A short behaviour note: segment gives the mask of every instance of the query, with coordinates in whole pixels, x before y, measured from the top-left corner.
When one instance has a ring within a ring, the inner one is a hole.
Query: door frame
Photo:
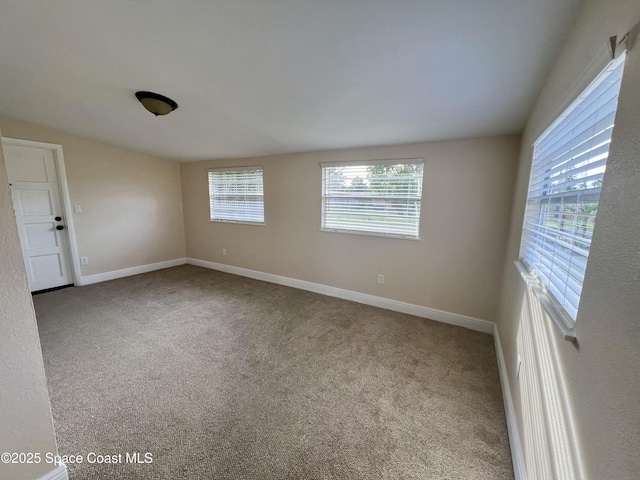
[[[66,227],[63,233],[67,235],[68,243],[67,253],[70,264],[73,282],[76,286],[81,284],[81,270],[73,218],[72,214],[73,210],[70,198],[63,153],[62,145],[34,141],[18,139],[6,137],[0,137],[2,146],[7,145],[31,147],[40,148],[52,151],[54,156],[55,165],[58,177],[58,186]]]

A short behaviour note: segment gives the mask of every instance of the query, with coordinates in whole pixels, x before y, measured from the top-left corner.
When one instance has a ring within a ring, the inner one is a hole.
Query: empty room
[[[243,480],[400,479],[630,480],[640,478],[640,8],[639,0],[155,0],[0,0],[0,480],[180,479]]]

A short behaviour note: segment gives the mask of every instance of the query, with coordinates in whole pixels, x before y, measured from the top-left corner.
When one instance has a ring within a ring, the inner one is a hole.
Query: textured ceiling
[[[102,141],[178,160],[234,157],[472,137],[520,132],[557,54],[580,0],[183,0],[61,0],[57,1],[1,0],[0,5],[0,113]],[[136,90],[152,90],[177,100],[179,109],[168,116],[154,118],[133,97]]]

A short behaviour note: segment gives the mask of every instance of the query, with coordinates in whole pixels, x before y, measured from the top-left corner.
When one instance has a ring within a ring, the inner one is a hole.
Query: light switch
[[[80,205],[74,205],[73,207],[74,213],[78,214],[82,213],[82,210]]]

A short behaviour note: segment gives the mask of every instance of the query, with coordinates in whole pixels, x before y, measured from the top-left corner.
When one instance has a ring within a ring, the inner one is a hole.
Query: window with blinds
[[[210,206],[210,219],[214,221],[259,224],[264,224],[263,168],[260,166],[251,167],[216,168],[208,171]]]
[[[624,64],[624,55],[611,63],[550,127],[541,136],[534,144],[534,152],[520,253],[522,263],[536,276],[552,304],[559,310],[566,324],[571,327],[576,320],[598,207],[601,187],[605,170],[611,139]]]
[[[389,160],[358,163],[331,163],[321,164],[323,181],[322,192],[322,209],[321,230],[326,231],[364,234],[417,239],[419,235],[419,226],[424,164],[422,158],[408,160]]]

